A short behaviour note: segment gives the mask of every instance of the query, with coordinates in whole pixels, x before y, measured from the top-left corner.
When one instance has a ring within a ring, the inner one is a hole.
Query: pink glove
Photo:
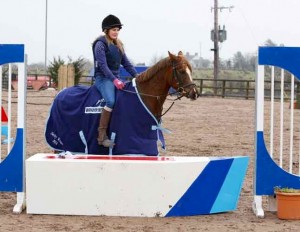
[[[119,89],[123,89],[125,85],[121,80],[117,79],[116,78],[113,82],[116,88]]]

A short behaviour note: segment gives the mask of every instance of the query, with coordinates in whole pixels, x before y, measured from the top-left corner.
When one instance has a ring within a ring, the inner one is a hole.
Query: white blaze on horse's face
[[[189,90],[188,95],[187,97],[193,100],[196,100],[199,96],[199,94],[194,84],[193,87]],[[186,71],[186,72],[191,82],[192,84],[193,82],[192,75],[191,71],[187,66]]]
[[[192,75],[190,70],[187,66],[186,70],[186,74],[187,73],[191,82],[193,82]]]

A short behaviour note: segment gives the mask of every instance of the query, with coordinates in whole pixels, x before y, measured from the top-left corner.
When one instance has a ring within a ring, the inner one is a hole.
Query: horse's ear
[[[179,56],[183,56],[183,52],[181,51],[179,51],[178,54]]]
[[[172,53],[168,51],[169,56],[171,60],[173,60],[177,57],[176,56],[172,54]]]

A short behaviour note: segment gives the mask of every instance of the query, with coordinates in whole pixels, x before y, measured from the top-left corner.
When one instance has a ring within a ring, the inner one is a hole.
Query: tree
[[[199,60],[200,66],[200,68],[209,68],[210,64],[211,66],[211,61],[207,59],[202,58],[201,56]]]
[[[48,67],[48,72],[50,75],[51,79],[51,83],[53,83],[57,85],[58,83],[58,71],[60,66],[65,64],[64,60],[61,59],[59,55],[57,59],[54,56],[54,59],[50,64]]]
[[[74,84],[76,85],[78,84],[80,79],[83,75],[85,71],[86,64],[89,62],[84,59],[85,58],[80,57],[76,60],[74,61],[73,62],[71,57],[68,57],[69,61],[68,60],[68,64],[72,64],[74,67],[75,77]],[[57,86],[58,82],[58,72],[59,68],[61,65],[65,65],[66,62],[62,59],[59,57],[56,59],[55,57],[52,63],[51,61],[50,64],[48,67],[48,71],[51,77],[52,82],[56,84]]]
[[[234,54],[233,61],[233,68],[237,70],[248,71],[255,71],[256,64],[257,58],[257,56],[253,54],[247,53],[249,54],[243,54],[240,52],[236,52],[238,53]]]
[[[239,70],[245,70],[245,65],[246,63],[245,58],[241,52],[239,50],[235,55],[234,53],[233,60],[233,68]]]
[[[268,39],[264,42],[264,46],[277,46],[277,44],[270,39]]]
[[[249,71],[255,71],[257,62],[257,55],[251,54],[247,54],[245,55],[246,65],[246,70]]]
[[[230,59],[228,59],[224,61],[225,63],[225,67],[228,69],[232,69],[232,60]]]

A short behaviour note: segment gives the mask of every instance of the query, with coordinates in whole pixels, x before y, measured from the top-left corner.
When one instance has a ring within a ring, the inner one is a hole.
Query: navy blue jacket
[[[107,43],[105,36],[101,36],[95,40],[93,44],[94,65],[95,69],[95,76],[99,76],[109,78],[113,81],[116,78],[120,78],[120,65],[122,65],[131,76],[134,77],[137,75],[137,72],[127,57],[125,53],[122,53],[116,45],[112,43]]]

